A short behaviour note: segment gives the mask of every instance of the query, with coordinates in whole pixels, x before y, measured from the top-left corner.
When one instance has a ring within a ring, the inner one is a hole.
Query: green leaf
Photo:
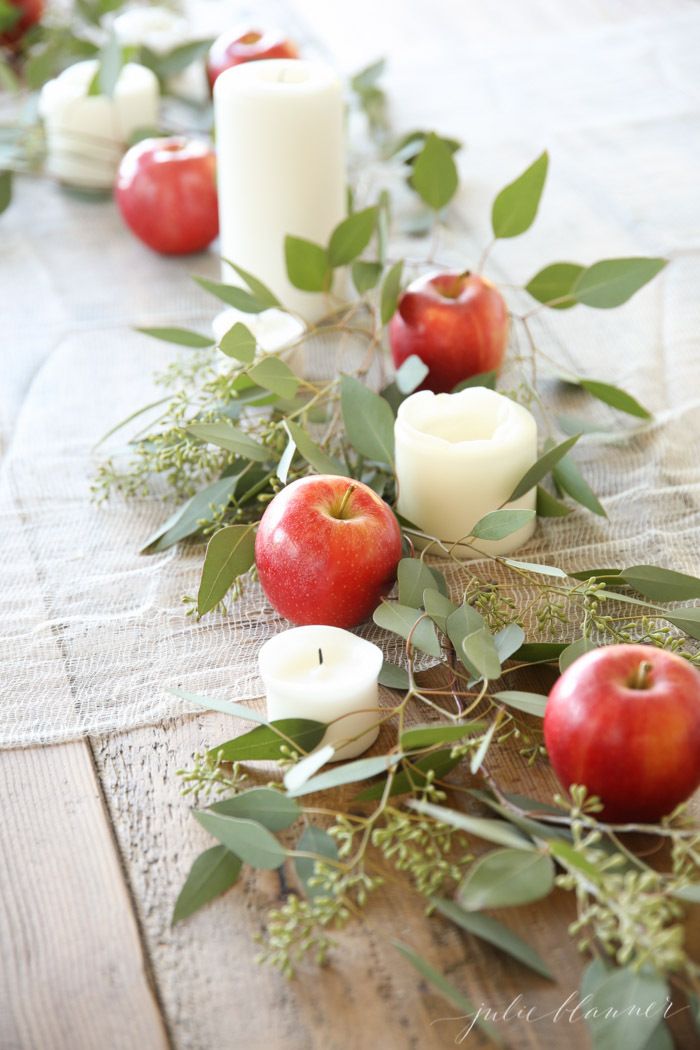
[[[578,440],[579,435],[575,435],[545,452],[525,474],[519,482],[507,502],[511,502],[522,497],[550,472],[555,465],[562,459]]]
[[[342,415],[348,439],[355,450],[368,459],[392,465],[394,460],[394,416],[388,403],[357,379],[349,376],[342,376],[340,382]]]
[[[620,578],[637,591],[646,597],[656,601],[682,601],[700,598],[700,578],[650,565],[638,565],[623,570],[620,574]],[[674,615],[677,611],[682,614],[686,610],[678,611],[674,610]]]
[[[466,723],[442,723],[413,726],[402,733],[400,737],[400,746],[402,751],[406,752],[423,749],[437,743],[460,740],[467,736],[478,734],[485,729],[485,723],[478,721]]]
[[[493,918],[474,912],[467,912],[455,902],[439,898],[430,899],[440,913],[469,933],[505,952],[541,976],[549,980],[554,980],[552,974],[538,953],[525,941],[504,925]]]
[[[526,643],[514,654],[514,658],[520,662],[531,663],[557,662],[561,653],[566,647],[568,643],[564,643],[542,642],[544,643]]]
[[[430,619],[424,617],[417,623],[421,614],[415,609],[408,607],[396,602],[383,601],[373,614],[373,620],[377,625],[398,635],[407,640],[410,636],[412,646],[437,658],[441,658],[442,650],[434,626]]]
[[[493,541],[502,539],[516,532],[534,519],[535,511],[523,509],[505,509],[491,512],[482,517],[473,527],[472,536],[477,539]]]
[[[670,891],[672,896],[692,904],[700,904],[700,882],[685,885]]]
[[[509,707],[543,718],[547,700],[547,696],[535,693],[523,691],[513,691],[509,690],[495,693],[493,698]]]
[[[424,789],[427,782],[427,773],[432,771],[436,779],[441,779],[445,776],[461,761],[461,757],[453,757],[451,748],[428,753],[411,762],[411,768],[405,768],[394,775],[389,793],[389,797]],[[355,797],[354,802],[363,802],[376,800],[382,797],[385,789],[386,777],[379,782],[364,789]]]
[[[175,511],[148,539],[141,550],[141,553],[150,554],[162,551],[199,531],[202,521],[212,521],[224,510],[230,501],[238,482],[238,476],[220,478],[203,489]]]
[[[353,263],[351,272],[353,283],[358,293],[362,295],[374,288],[378,283],[382,273],[383,268],[381,263],[377,262],[359,260]]]
[[[446,595],[446,586],[444,578],[439,571],[429,568],[425,562],[418,558],[403,558],[399,563],[397,571],[399,603],[414,609],[419,609],[423,601],[423,594],[426,589],[435,589],[442,594]]]
[[[299,386],[299,379],[285,362],[278,357],[271,355],[264,358],[248,370],[248,375],[255,383],[285,399],[290,400],[295,396]]]
[[[447,633],[446,625],[448,617],[457,611],[458,607],[448,598],[444,594],[432,589],[426,589],[423,594],[423,607],[428,615],[443,633]]]
[[[219,342],[219,349],[226,355],[247,364],[253,363],[257,344],[255,336],[247,326],[240,322],[236,322],[223,336]]]
[[[525,571],[560,578],[566,578],[567,574],[560,568],[539,563],[524,562],[513,559],[505,558],[502,561],[508,566]]]
[[[572,508],[563,503],[558,500],[544,488],[538,484],[536,498],[537,498],[536,509],[538,517],[561,517],[566,516],[572,512]]]
[[[517,623],[509,623],[494,635],[494,642],[501,664],[507,660],[516,652],[520,649],[525,639],[525,635],[523,630]]]
[[[257,302],[263,305],[265,309],[272,308],[278,308],[283,309],[282,305],[276,295],[270,290],[268,286],[244,269],[229,259],[222,260],[232,268],[248,287]]]
[[[593,864],[578,850],[570,843],[562,841],[551,841],[549,845],[550,852],[556,859],[561,861],[564,869],[574,868],[583,874],[595,884],[600,883],[600,870]]]
[[[335,749],[332,744],[327,744],[314,750],[286,770],[283,780],[286,791],[291,794],[299,787],[308,781],[311,776],[318,772],[321,767],[334,759]]]
[[[296,450],[296,445],[292,438],[290,437],[283,453],[278,463],[276,471],[276,476],[283,485],[286,485],[288,476]]]
[[[309,825],[304,831],[295,848],[296,851],[315,854],[330,861],[338,860],[338,848],[333,838],[324,830],[314,825]],[[312,899],[317,896],[324,896],[328,895],[328,890],[320,886],[310,886],[309,881],[315,873],[316,861],[310,857],[294,857],[294,864],[295,870],[308,898]]]
[[[379,676],[379,683],[386,687],[399,690],[408,690],[410,684],[408,672],[402,667],[384,660]]]
[[[373,206],[354,213],[342,221],[332,232],[328,247],[328,259],[332,268],[348,264],[358,257],[365,249],[370,241],[375,229],[378,215],[378,208]]]
[[[661,258],[630,257],[605,260],[595,263],[584,271],[574,285],[573,292],[578,302],[596,308],[614,308],[626,302],[642,287],[660,272],[666,265],[668,260]]]
[[[495,844],[521,850],[534,850],[532,843],[506,821],[497,819],[472,816],[459,811],[420,800],[409,800],[408,807],[427,815],[440,822]]]
[[[631,395],[619,387],[599,381],[587,379],[579,379],[578,384],[597,399],[621,411],[633,416],[644,419],[652,419],[652,414]]]
[[[580,504],[599,516],[607,517],[606,511],[582,475],[573,460],[568,456],[564,456],[556,465],[552,472],[554,480],[559,488]]]
[[[210,848],[198,856],[195,860],[175,904],[172,919],[173,925],[185,919],[230,888],[238,879],[242,866],[242,861],[224,846],[220,845]]]
[[[459,182],[458,174],[452,151],[447,142],[432,132],[427,135],[422,149],[415,160],[409,181],[411,185],[428,206],[438,212],[445,207],[455,195]]]
[[[332,271],[326,250],[319,245],[305,239],[286,235],[285,240],[285,256],[288,279],[294,287],[307,292],[321,292],[330,290],[332,278]]]
[[[496,389],[496,383],[498,374],[496,370],[485,371],[487,372],[478,373],[463,380],[454,387],[451,392],[456,393],[467,388],[478,387],[484,387],[494,390]]]
[[[266,717],[254,709],[238,703],[215,698],[209,698],[176,688],[167,690],[172,694],[191,703],[196,704],[208,710],[216,711],[239,718],[267,725]],[[213,748],[211,752],[216,753],[217,748]]]
[[[198,349],[207,348],[216,344],[213,338],[187,329],[175,327],[159,327],[153,328],[139,327],[134,330],[156,339],[178,345]]]
[[[124,63],[124,53],[120,42],[113,29],[100,53],[98,69],[96,74],[97,84],[97,89],[93,91],[93,84],[89,86],[88,95],[101,94],[108,97],[112,97],[121,73]]]
[[[392,945],[412,964],[415,969],[439,991],[441,995],[456,1006],[462,1013],[460,1020],[468,1021],[473,1017],[475,1026],[481,1029],[496,1046],[503,1047],[503,1042],[495,1026],[481,1016],[482,1012],[481,1006],[478,1011],[471,1000],[452,985],[436,970],[421,957],[411,949],[398,941],[394,941]]]
[[[211,834],[243,861],[258,869],[268,870],[279,868],[286,860],[286,852],[276,838],[265,827],[251,820],[221,815],[205,811],[194,811],[195,819]]]
[[[665,981],[655,973],[624,968],[614,970],[594,987],[586,1004],[585,1010],[587,1022],[591,1033],[594,1050],[643,1050],[662,1019],[667,997],[667,986]]]
[[[271,451],[258,443],[248,435],[232,424],[223,421],[214,423],[191,424],[188,428],[187,432],[202,442],[212,444],[225,450],[248,459],[260,462],[268,461],[271,457]]]
[[[387,325],[395,313],[401,288],[401,281],[403,269],[403,260],[399,260],[391,266],[386,275],[382,284],[380,299],[380,316],[382,325]]]
[[[386,58],[381,58],[374,61],[352,76],[350,83],[353,90],[357,92],[367,88],[375,86],[385,71],[386,67]]]
[[[554,865],[548,854],[513,848],[505,848],[492,851],[480,857],[469,870],[458,890],[458,898],[461,905],[469,911],[527,904],[541,899],[550,893],[554,884]]]
[[[313,750],[321,741],[326,731],[326,725],[313,720],[298,718],[287,718],[267,723],[211,749],[208,753],[213,756],[219,755],[225,762],[279,760],[292,744],[295,750],[307,753]]]
[[[303,814],[300,808],[295,802],[280,791],[272,788],[259,787],[244,791],[237,795],[212,804],[208,808],[212,811],[223,815],[254,820],[273,832],[283,830],[290,826]]]
[[[299,453],[319,474],[327,474],[341,476],[347,476],[347,469],[336,459],[330,456],[317,446],[299,424],[287,419],[283,424],[290,437],[294,442]]]
[[[531,226],[536,216],[548,169],[548,155],[546,151],[517,178],[502,190],[495,199],[492,210],[492,228],[495,238],[508,238],[520,235]]]
[[[267,303],[261,301],[239,286],[212,281],[207,278],[195,275],[194,280],[206,291],[225,303],[245,313],[259,313],[269,308]]]
[[[569,309],[577,304],[577,300],[572,293],[574,285],[584,271],[584,267],[579,264],[568,262],[550,264],[538,272],[526,285],[526,290],[539,302],[549,306],[554,309]]]
[[[589,420],[565,414],[557,415],[557,423],[560,429],[564,434],[572,436],[576,434],[611,434],[610,426],[602,426]]]
[[[190,41],[180,45],[163,54],[148,53],[146,63],[162,81],[176,76],[182,72],[199,59],[205,57],[213,42],[213,38],[202,40]],[[139,61],[143,63],[143,56],[139,56]]]
[[[480,675],[487,679],[498,679],[501,674],[501,664],[493,637],[486,628],[483,627],[466,636],[462,644],[463,650],[469,662],[476,668]]]
[[[582,637],[573,642],[564,649],[559,658],[559,668],[562,673],[583,654],[597,647],[594,643],[587,639]]]
[[[395,382],[401,394],[407,395],[413,392],[423,381],[430,371],[426,364],[415,354],[408,357],[399,368],[395,376]]]
[[[201,617],[216,607],[225,596],[235,580],[250,569],[254,561],[255,525],[237,525],[225,526],[212,536],[207,547],[198,594],[197,607]]]
[[[0,215],[6,210],[11,202],[12,197],[13,179],[13,171],[5,170],[0,172]]]
[[[687,634],[695,639],[700,640],[700,607],[690,607],[685,609],[675,610],[673,615],[666,613],[664,615],[666,620],[685,632]]]
[[[475,666],[469,661],[463,648],[463,643],[467,636],[485,627],[483,617],[469,605],[465,603],[447,617],[445,624],[445,631],[453,646],[457,656],[473,677],[478,678],[479,673]]]
[[[395,765],[400,759],[402,755],[392,754],[359,759],[339,765],[315,776],[288,793],[291,797],[298,797],[312,793],[364,780],[383,772]]]

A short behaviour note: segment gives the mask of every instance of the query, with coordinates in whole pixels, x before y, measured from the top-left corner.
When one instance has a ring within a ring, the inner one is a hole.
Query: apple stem
[[[649,684],[649,675],[652,669],[652,665],[649,661],[644,661],[639,664],[632,677],[630,684],[632,688],[641,690],[647,688]]]
[[[355,490],[356,486],[353,484],[348,487],[343,495],[341,502],[338,509],[337,516],[340,520],[343,518],[346,506],[351,495]]]

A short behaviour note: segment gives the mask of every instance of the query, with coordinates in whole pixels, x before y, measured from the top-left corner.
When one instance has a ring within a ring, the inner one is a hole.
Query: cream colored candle
[[[268,719],[301,718],[331,723],[320,745],[338,745],[333,760],[355,757],[371,746],[378,736],[378,678],[383,662],[382,652],[377,646],[345,630],[330,626],[313,625],[293,628],[276,635],[262,646],[259,653],[259,667],[266,691]]]
[[[537,426],[530,412],[510,399],[487,388],[473,387],[454,394],[434,394],[428,390],[415,393],[400,404],[395,428],[398,511],[423,531],[449,544],[468,537],[475,523],[488,513],[500,509],[520,480],[537,459]],[[490,554],[508,554],[523,544],[535,531],[535,518],[532,522],[500,541],[472,541],[477,551]],[[533,489],[506,507],[535,509],[537,491]],[[477,557],[477,552],[462,545],[454,551],[460,558]]]
[[[246,63],[225,71],[215,81],[214,94],[218,170],[221,255],[235,262],[270,286],[285,306],[312,323],[329,310],[325,295],[298,291],[287,279],[283,239],[289,234],[325,245],[334,227],[346,216],[346,187],[343,104],[341,83],[335,73],[322,63],[281,59]],[[229,267],[224,268],[224,280],[231,281]]]
[[[40,97],[39,112],[45,127],[48,172],[64,184],[87,189],[109,189],[113,185],[119,163],[133,132],[140,127],[152,127],[158,123],[159,97],[158,81],[154,73],[141,65],[130,63],[123,66],[112,97],[87,94],[99,64],[95,59],[74,64],[43,86]]]

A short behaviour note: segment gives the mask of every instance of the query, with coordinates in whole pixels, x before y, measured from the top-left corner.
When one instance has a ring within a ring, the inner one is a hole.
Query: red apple
[[[207,73],[211,89],[219,75],[225,70],[239,64],[255,60],[287,58],[294,59],[299,57],[296,45],[277,32],[254,29],[241,31],[240,29],[225,33],[217,38],[210,49],[207,60]]]
[[[16,15],[11,11],[0,11],[0,38],[0,46],[12,46],[18,43],[29,28],[39,22],[44,10],[44,0],[7,0],[3,7],[16,8]]]
[[[397,368],[410,356],[417,355],[430,370],[420,389],[448,392],[463,380],[480,373],[499,369],[507,346],[509,327],[509,315],[505,301],[494,285],[478,274],[442,272],[423,276],[412,283],[399,299],[397,310],[389,325],[389,337],[394,364]]]
[[[700,787],[700,672],[678,655],[646,645],[623,644],[597,648],[580,657],[562,674],[549,694],[544,721],[544,736],[551,763],[562,785],[583,784],[604,803],[603,819],[615,822],[653,822],[670,812]]]
[[[126,224],[143,242],[156,251],[167,254],[184,254],[204,250],[218,234],[218,213],[215,153],[209,145],[201,141],[171,137],[159,139],[145,139],[127,151],[119,167],[115,190],[116,200]]]
[[[320,475],[304,477],[293,482],[276,495],[264,513],[256,536],[255,555],[259,578],[266,596],[277,612],[296,624],[321,624],[349,628],[368,618],[394,583],[398,563],[401,557],[401,532],[394,514],[385,502],[365,484],[345,477]]]

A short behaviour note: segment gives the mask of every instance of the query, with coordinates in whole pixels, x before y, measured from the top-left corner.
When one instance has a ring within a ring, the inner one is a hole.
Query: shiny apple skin
[[[16,8],[20,11],[20,18],[5,32],[0,34],[0,46],[13,47],[21,41],[28,29],[40,21],[44,12],[44,0],[8,0],[9,5]]]
[[[505,301],[493,284],[478,275],[444,272],[423,276],[410,284],[399,300],[397,310],[389,324],[389,338],[394,364],[397,369],[410,355],[417,355],[429,368],[429,374],[419,389],[431,390],[436,393],[449,392],[460,382],[474,375],[500,368],[508,344],[509,316]]]
[[[207,60],[207,75],[212,89],[217,77],[227,69],[246,62],[269,59],[278,59],[282,58],[295,59],[299,57],[295,44],[275,31],[267,31],[256,29],[238,29],[221,34],[215,41],[210,49]]]
[[[363,483],[339,476],[320,475],[305,477],[294,481],[277,494],[264,513],[256,535],[255,557],[258,574],[264,592],[275,610],[296,625],[319,624],[348,628],[358,625],[368,618],[393,585],[402,551],[400,527],[392,511],[382,499]],[[354,490],[347,497],[343,519],[336,516],[344,496],[352,485]]]
[[[152,249],[163,254],[188,254],[205,249],[216,237],[219,229],[215,153],[209,145],[201,141],[172,137],[143,140],[127,151],[120,165],[115,188],[115,197],[124,221],[136,236]]]
[[[700,672],[678,655],[645,645],[622,644],[598,648],[580,657],[560,677],[549,694],[544,721],[544,737],[550,760],[562,786],[567,789],[573,784],[582,784],[605,803],[602,819],[616,823],[657,821],[691,796],[700,785]],[[628,684],[643,661],[650,663],[647,688],[633,688]]]

